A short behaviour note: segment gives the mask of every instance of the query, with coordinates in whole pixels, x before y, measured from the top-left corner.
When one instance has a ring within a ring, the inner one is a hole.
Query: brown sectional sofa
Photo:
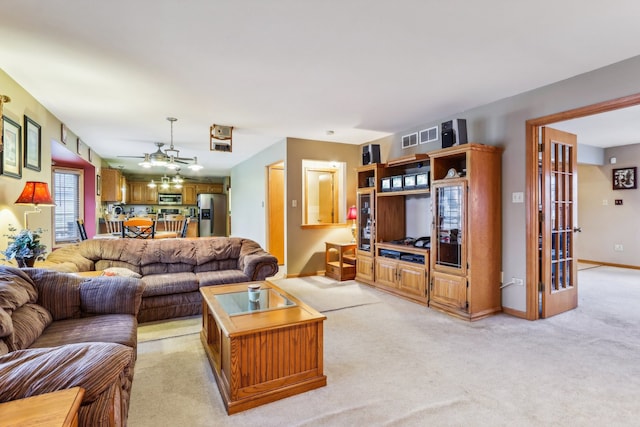
[[[79,426],[117,426],[126,425],[137,347],[137,316],[141,301],[144,284],[138,279],[119,277],[104,277],[83,278],[76,275],[41,269],[21,269],[0,265],[0,403],[77,386],[85,388],[85,394],[79,410]]]
[[[277,273],[278,267],[277,259],[262,249],[258,243],[248,239],[229,237],[205,237],[201,238],[146,240],[148,239],[100,239],[88,240],[53,251],[46,259],[48,266],[58,264],[57,269],[77,271],[107,270],[113,268],[123,268],[125,272],[131,272],[140,276],[145,286],[138,318],[139,323],[158,320],[200,314],[202,309],[199,287],[205,286],[263,280]]]

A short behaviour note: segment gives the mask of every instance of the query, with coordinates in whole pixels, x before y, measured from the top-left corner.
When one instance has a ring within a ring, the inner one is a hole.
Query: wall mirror
[[[346,223],[346,168],[346,162],[335,162],[303,160],[303,215],[302,224],[308,226],[327,226]]]

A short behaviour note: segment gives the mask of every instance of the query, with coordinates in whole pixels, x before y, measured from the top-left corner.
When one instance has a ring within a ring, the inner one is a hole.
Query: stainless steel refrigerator
[[[198,216],[199,220],[199,237],[212,236],[227,236],[227,196],[224,194],[197,194],[197,204],[199,212]]]

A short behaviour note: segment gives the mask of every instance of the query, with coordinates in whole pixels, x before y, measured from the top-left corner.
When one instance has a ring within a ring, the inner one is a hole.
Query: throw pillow
[[[119,267],[111,267],[104,270],[104,275],[107,276],[117,276],[135,278],[139,278],[143,277],[139,274],[127,268]]]

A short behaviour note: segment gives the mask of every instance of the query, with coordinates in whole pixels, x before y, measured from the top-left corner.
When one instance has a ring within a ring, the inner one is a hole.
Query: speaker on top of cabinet
[[[465,144],[467,143],[467,136],[466,119],[455,119],[441,123],[442,148],[445,148]]]
[[[363,145],[362,162],[363,165],[367,165],[375,163],[380,163],[380,144],[369,144],[364,146]]]

